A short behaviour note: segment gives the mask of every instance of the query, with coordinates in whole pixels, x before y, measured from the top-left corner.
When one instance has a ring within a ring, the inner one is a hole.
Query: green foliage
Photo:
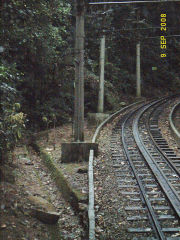
[[[15,82],[21,80],[21,76],[22,74],[17,71],[15,65],[12,65],[11,67],[1,64],[0,67],[0,94],[1,98],[0,107],[0,155],[2,161],[3,156],[8,152],[6,151],[12,150],[16,143],[22,136],[22,132],[25,126],[24,124],[25,122],[25,115],[23,112],[19,112],[21,107],[20,103],[15,101],[20,100],[18,94],[18,93],[15,87]]]
[[[38,1],[32,0],[8,0],[3,3],[1,14],[1,23],[3,31],[0,34],[1,44],[5,50],[2,56],[2,60],[10,65],[15,63],[18,70],[24,73],[24,77],[22,81],[16,82],[16,87],[22,96],[22,100],[21,104],[24,111],[27,115],[28,121],[28,127],[46,127],[46,124],[42,121],[42,117],[52,115],[57,109],[61,109],[61,115],[57,116],[57,119],[63,122],[65,118],[64,109],[66,94],[61,91],[65,80],[64,76],[65,69],[63,63],[67,52],[71,51],[72,37],[69,30],[71,27],[71,5],[65,0],[61,1],[57,0],[47,1],[42,0]]]
[[[40,1],[30,0],[8,0],[0,2],[0,23],[2,31],[0,33],[0,82],[1,104],[0,129],[2,137],[0,141],[1,147],[12,148],[21,135],[25,118],[27,119],[26,126],[32,130],[53,127],[55,120],[57,125],[71,120],[73,113],[74,97],[74,69],[72,60],[74,45],[73,37],[75,30],[75,18],[72,13],[73,11],[74,1],[62,0]],[[168,38],[168,58],[163,60],[159,58],[160,49],[159,38],[147,38],[154,36],[159,36],[159,29],[152,29],[152,27],[159,27],[160,15],[165,9],[167,15],[168,35],[179,33],[171,27],[178,26],[180,19],[178,13],[180,7],[178,3],[165,4],[142,4],[138,7],[121,5],[94,6],[87,9],[87,16],[85,24],[86,35],[85,48],[86,71],[85,82],[85,112],[90,110],[95,111],[97,106],[99,66],[99,55],[100,37],[106,33],[106,53],[105,70],[106,90],[111,88],[112,95],[129,94],[135,94],[136,72],[136,43],[141,39],[141,70],[144,89],[150,86],[167,89],[176,88],[180,83],[178,70],[180,63],[180,40]],[[114,108],[110,102],[111,94],[107,94],[104,99],[108,110]],[[157,66],[157,71],[152,71],[152,66]],[[137,22],[137,15],[139,15],[140,22]],[[142,28],[138,32],[136,28]]]
[[[163,91],[176,90],[176,83],[179,82],[178,71],[180,61],[179,57],[180,45],[179,38],[171,37],[167,39],[167,59],[160,59],[160,35],[178,35],[178,25],[180,21],[180,17],[178,13],[180,11],[180,7],[179,3],[172,2],[174,3],[150,4],[140,4],[135,7],[132,5],[118,5],[95,6],[89,10],[89,17],[86,22],[87,30],[86,36],[87,40],[88,64],[88,68],[98,75],[99,75],[99,51],[100,41],[99,41],[102,34],[106,34],[106,52],[105,79],[113,84],[115,88],[121,92],[135,94],[136,74],[136,44],[139,40],[141,43],[141,73],[143,84],[144,94],[153,94],[146,90],[150,86],[157,88],[165,90]],[[167,14],[167,31],[165,32],[160,31],[160,14],[165,13]],[[152,72],[152,66],[157,66],[157,72]]]

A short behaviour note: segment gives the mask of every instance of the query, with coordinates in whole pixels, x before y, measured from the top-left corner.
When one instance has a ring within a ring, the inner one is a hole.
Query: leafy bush
[[[46,1],[42,0],[38,1],[20,0],[8,0],[3,2],[2,7],[1,15],[0,17],[2,29],[0,36],[3,41],[0,45],[2,44],[5,50],[2,55],[3,62],[11,64],[16,63],[16,69],[24,73],[24,77],[22,81],[17,81],[16,88],[22,95],[21,104],[24,114],[25,112],[29,121],[27,126],[34,130],[34,126],[41,127],[45,127],[42,121],[42,116],[47,116],[47,117],[60,108],[62,113],[57,118],[60,122],[64,121],[64,115],[66,104],[64,104],[65,100],[63,99],[67,94],[62,92],[61,86],[65,80],[64,73],[65,72],[63,62],[65,57],[71,46],[72,37],[69,30],[71,27],[70,21],[71,15],[71,6],[68,1],[64,0],[60,1],[58,0]],[[67,86],[70,81],[66,82]]]
[[[7,152],[13,149],[17,141],[21,138],[23,129],[24,129],[25,125],[24,126],[25,120],[25,114],[19,111],[21,107],[20,103],[16,102],[18,99],[18,93],[15,87],[17,81],[20,81],[21,73],[19,73],[16,69],[15,65],[10,66],[6,66],[2,64],[0,66],[0,94],[1,98],[0,109],[0,161],[1,163],[3,159]]]

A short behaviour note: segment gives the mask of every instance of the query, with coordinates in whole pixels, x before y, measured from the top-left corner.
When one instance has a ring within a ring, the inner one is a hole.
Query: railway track
[[[169,118],[170,128],[173,135],[178,145],[180,146],[180,126],[179,128],[180,122],[180,102],[178,102],[172,109],[170,113]]]
[[[127,205],[125,209],[127,213],[127,221],[130,222],[128,229],[130,235],[130,239],[152,239],[180,239],[180,227],[179,223],[180,215],[180,159],[168,145],[162,135],[158,126],[158,118],[164,107],[171,99],[167,98],[144,105],[139,108],[134,110],[126,115],[118,122],[113,130],[111,141],[111,145],[112,157],[116,174],[118,181],[118,187],[121,191],[121,193],[127,200]]]

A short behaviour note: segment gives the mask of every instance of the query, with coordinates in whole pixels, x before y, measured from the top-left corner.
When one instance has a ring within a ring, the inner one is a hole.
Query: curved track
[[[166,141],[164,140],[158,127],[158,117],[165,104],[172,100],[169,98],[165,98],[145,105],[124,116],[124,119],[121,119],[116,126],[113,131],[111,142],[112,153],[112,157],[117,165],[117,172],[118,170],[118,166],[121,166],[121,171],[119,171],[119,183],[118,187],[121,189],[121,193],[128,197],[130,201],[125,209],[128,215],[127,220],[131,222],[131,227],[128,228],[128,232],[134,236],[139,236],[139,234],[151,239],[180,239],[180,227],[179,223],[180,215],[180,158],[176,156],[172,149],[170,149]],[[121,140],[123,147],[123,153],[120,147],[120,140]],[[121,139],[119,138],[121,134]]]
[[[176,104],[172,109],[169,116],[170,127],[173,135],[179,146],[180,146],[180,126],[179,128],[180,120],[180,116],[178,116],[179,111],[180,107],[180,102]],[[176,125],[177,123],[177,127]]]

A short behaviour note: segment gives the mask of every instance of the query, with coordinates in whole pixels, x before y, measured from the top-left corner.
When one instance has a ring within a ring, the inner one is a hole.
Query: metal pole
[[[100,75],[99,90],[98,107],[98,111],[99,113],[103,113],[104,111],[104,72],[105,56],[105,35],[103,35],[101,39],[100,50]]]
[[[74,121],[74,137],[75,141],[83,141],[84,139],[84,13],[85,11],[84,0],[76,0],[76,30],[75,51],[75,100]]]
[[[136,45],[136,95],[137,97],[141,97],[141,81],[140,66],[140,43],[139,41]]]

